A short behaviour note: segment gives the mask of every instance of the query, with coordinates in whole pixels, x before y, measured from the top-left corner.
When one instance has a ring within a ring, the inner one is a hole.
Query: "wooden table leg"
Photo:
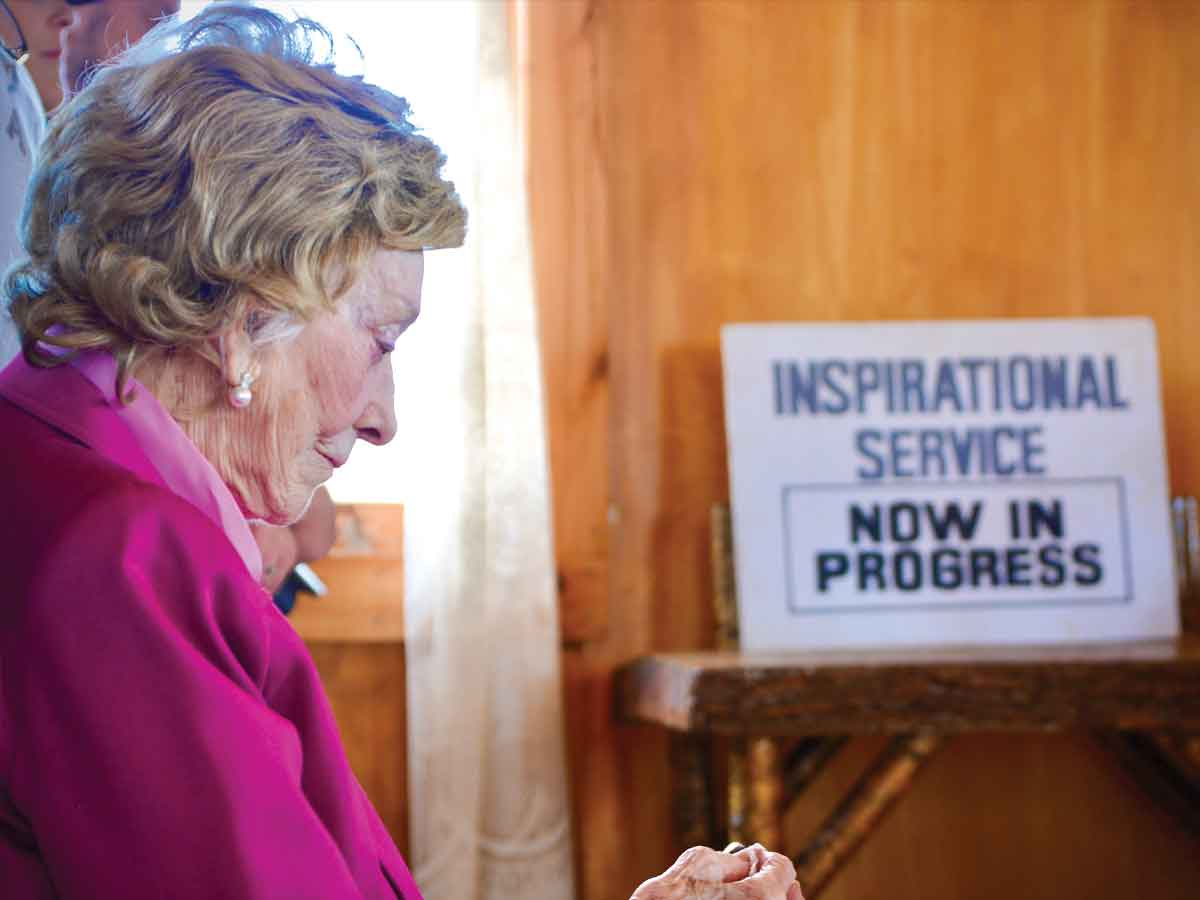
[[[806,898],[813,900],[824,888],[909,787],[919,770],[936,751],[942,739],[934,734],[917,734],[895,738],[880,755],[821,828],[805,850],[796,859],[798,877]]]
[[[756,737],[749,740],[746,757],[749,795],[747,825],[748,837],[772,850],[778,850],[782,845],[782,821],[784,786],[780,746],[776,739],[767,737]]]
[[[1200,790],[1200,733],[1172,731],[1157,731],[1148,733],[1162,753],[1167,756],[1184,777]]]
[[[673,779],[672,808],[673,837],[677,851],[698,845],[713,846],[721,839],[716,833],[712,799],[711,753],[708,737],[671,732],[669,742],[669,761]]]
[[[726,810],[726,832],[721,838],[720,843],[737,842],[748,846],[756,840],[749,835],[749,818],[750,796],[747,757],[747,740],[740,738],[731,739],[727,757]]]
[[[813,737],[802,739],[788,755],[783,768],[784,789],[783,806],[786,811],[793,804],[849,741],[844,735],[832,737]]]
[[[782,843],[782,823],[784,788],[783,769],[779,745],[774,738],[760,737],[749,739],[738,739],[732,742],[728,758],[728,827],[727,840],[746,844],[759,843],[772,850],[779,850]]]
[[[1173,816],[1177,822],[1193,834],[1200,835],[1200,736],[1174,733],[1122,731],[1099,732],[1096,737],[1113,755],[1140,788],[1165,811]]]

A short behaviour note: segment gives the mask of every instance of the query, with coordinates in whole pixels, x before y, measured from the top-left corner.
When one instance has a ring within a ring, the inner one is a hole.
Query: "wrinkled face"
[[[71,18],[61,37],[62,57],[58,60],[61,83],[69,96],[84,86],[86,71],[117,54],[140,39],[161,17],[177,13],[180,7],[180,0],[96,0],[91,2],[71,7]]]
[[[47,112],[52,111],[61,101],[63,96],[59,81],[60,45],[60,33],[71,21],[70,9],[64,0],[6,0],[7,5],[20,26],[29,50],[29,57],[26,66]]]
[[[292,340],[266,346],[255,352],[260,374],[253,386],[254,399],[247,408],[222,411],[227,423],[223,434],[198,435],[198,442],[234,493],[248,518],[288,525],[302,516],[316,488],[347,460],[357,439],[384,445],[396,435],[391,351],[399,337],[419,314],[424,262],[421,252],[379,250],[333,312],[322,314]]]

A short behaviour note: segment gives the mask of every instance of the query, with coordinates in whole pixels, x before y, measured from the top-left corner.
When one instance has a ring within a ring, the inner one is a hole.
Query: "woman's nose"
[[[394,383],[392,367],[389,359],[383,364],[376,366],[369,375],[367,384],[368,400],[363,413],[355,424],[356,433],[359,439],[378,445],[388,444],[397,434],[394,399]]]

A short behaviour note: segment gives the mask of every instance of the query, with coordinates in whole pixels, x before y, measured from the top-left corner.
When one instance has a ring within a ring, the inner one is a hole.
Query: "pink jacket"
[[[309,900],[420,898],[412,876],[347,764],[328,703],[306,649],[213,519],[171,491],[128,427],[101,392],[72,365],[35,370],[19,358],[0,374],[0,893],[5,899],[84,898],[91,900]]]

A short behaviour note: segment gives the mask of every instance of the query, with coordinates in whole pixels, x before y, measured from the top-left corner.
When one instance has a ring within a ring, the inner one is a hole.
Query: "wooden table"
[[[851,735],[888,734],[895,738],[796,858],[807,897],[816,896],[910,785],[913,778],[949,735],[966,731],[1090,731],[1115,753],[1144,787],[1190,828],[1200,833],[1200,635],[1190,634],[1177,641],[1059,647],[964,648],[753,655],[730,652],[662,654],[643,657],[623,667],[617,674],[617,713],[627,721],[660,724],[672,730],[672,768],[677,780],[673,816],[679,845],[749,838],[780,846],[782,813]],[[726,767],[727,817],[716,822],[713,738],[730,738],[734,749]],[[784,755],[785,740],[796,747]]]

